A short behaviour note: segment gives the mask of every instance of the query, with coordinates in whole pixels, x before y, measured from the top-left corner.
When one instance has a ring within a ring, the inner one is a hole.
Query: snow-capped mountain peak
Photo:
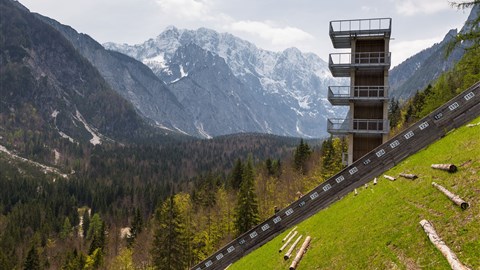
[[[194,44],[202,50],[222,59],[235,79],[231,81],[242,85],[242,93],[236,93],[236,97],[242,99],[243,104],[248,104],[248,112],[257,124],[257,130],[244,130],[251,131],[271,132],[282,135],[309,137],[319,137],[327,135],[326,128],[326,117],[341,117],[346,111],[342,108],[332,108],[326,100],[327,89],[328,85],[340,84],[330,74],[327,63],[314,54],[310,53],[303,53],[296,48],[288,48],[281,52],[274,52],[261,49],[249,42],[227,33],[219,33],[213,30],[205,28],[200,28],[196,30],[185,30],[170,26],[154,39],[150,39],[141,44],[130,46],[120,45],[109,43],[103,45],[108,49],[115,50],[131,56],[141,61],[152,69],[154,73],[168,84],[177,85],[187,76],[201,86],[205,84],[198,81],[204,80],[191,75],[203,73],[200,66],[194,66],[195,62],[178,54],[179,50],[186,54],[186,48],[198,51],[188,57],[195,57],[198,65],[199,57],[198,49],[188,45]],[[218,73],[228,74],[212,67],[222,64],[205,54],[203,59],[212,59],[203,61],[204,68],[210,68]],[[200,119],[206,132],[214,136],[218,135],[208,129],[208,119]],[[219,88],[232,88],[227,85],[218,85]],[[208,106],[217,106],[213,102]],[[199,108],[207,104],[198,104]],[[212,90],[205,86],[205,91]]]

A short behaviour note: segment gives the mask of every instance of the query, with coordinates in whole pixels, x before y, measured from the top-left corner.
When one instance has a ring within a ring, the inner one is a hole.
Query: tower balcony
[[[329,34],[331,38],[334,48],[351,48],[351,39],[356,38],[363,37],[370,38],[368,37],[386,38],[390,38],[391,32],[391,28],[392,18],[375,18],[373,19],[366,19],[344,20],[339,20],[331,21],[330,24]]]
[[[388,87],[384,86],[353,86],[355,87],[347,86],[328,86],[328,99],[332,105],[339,106],[347,106],[350,102],[373,103],[384,102],[382,101],[388,100],[388,92],[387,94]]]
[[[352,70],[376,70],[381,71],[389,69],[391,64],[391,53],[379,52],[359,52],[355,53],[333,53],[329,55],[329,68],[331,72],[334,77],[350,77]]]
[[[360,134],[387,134],[389,131],[389,120],[379,119],[353,119],[349,118],[345,119],[333,118],[335,119],[328,119],[327,124],[327,131],[332,134],[337,135],[343,135],[355,133]]]

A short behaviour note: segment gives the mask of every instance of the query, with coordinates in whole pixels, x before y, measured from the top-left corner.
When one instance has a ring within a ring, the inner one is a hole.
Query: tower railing
[[[351,39],[360,37],[375,38],[389,38],[391,34],[391,18],[376,18],[374,19],[367,19],[345,20],[339,20],[331,21],[330,24],[329,34],[333,44],[334,48],[351,48]]]
[[[335,20],[330,22],[330,34],[341,33],[353,33],[367,35],[378,35],[391,32],[391,18],[375,18],[371,19],[365,19],[343,20]]]
[[[371,98],[387,98],[388,94],[388,86],[354,86],[353,87],[349,86],[328,86],[328,99],[340,99]]]
[[[361,133],[372,133],[379,134],[377,133],[385,134],[389,132],[389,120],[379,119],[353,119],[349,118],[345,119],[334,118],[332,119],[328,119],[327,124],[327,130],[329,133],[336,134]]]
[[[329,56],[329,66],[335,67],[333,66],[358,65],[390,65],[391,53],[379,52],[358,52],[356,53],[331,53]]]

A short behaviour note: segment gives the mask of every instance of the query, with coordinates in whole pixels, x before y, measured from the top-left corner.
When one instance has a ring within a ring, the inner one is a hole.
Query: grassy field
[[[405,160],[384,174],[396,176],[400,173],[414,173],[420,177],[414,181],[400,178],[393,182],[381,176],[375,186],[371,183],[365,188],[358,189],[358,195],[349,194],[343,199],[298,225],[298,231],[303,237],[299,247],[307,235],[312,237],[311,245],[297,269],[450,269],[446,259],[442,255],[430,242],[418,222],[423,219],[429,220],[446,243],[457,255],[461,261],[472,269],[480,269],[480,125],[473,127],[462,127],[450,133],[444,138]],[[278,252],[289,229],[274,239],[231,266],[228,270],[263,269],[288,269],[292,260],[284,261],[283,254]],[[470,208],[463,211],[431,185],[432,181],[437,182],[470,203]],[[447,172],[431,169],[430,165],[435,163],[452,163],[458,166],[458,172],[451,174]],[[480,117],[471,122],[480,123]]]

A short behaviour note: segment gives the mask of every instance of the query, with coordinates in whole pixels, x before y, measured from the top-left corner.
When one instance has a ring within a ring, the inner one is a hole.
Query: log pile
[[[290,236],[297,228],[297,226],[295,226],[282,240],[282,242],[285,242]]]
[[[297,234],[299,232],[295,231],[288,239],[284,245],[279,249],[279,253],[283,251],[283,249],[285,249],[291,241]]]
[[[304,242],[301,247],[297,253],[295,258],[292,262],[289,269],[291,270],[295,270],[298,265],[300,261],[303,257],[306,252],[311,240],[311,236],[307,236]]]
[[[293,252],[296,246],[301,239],[302,237],[302,235],[300,235],[296,240],[285,254],[284,256],[284,260],[288,260],[291,256],[291,255]]]

